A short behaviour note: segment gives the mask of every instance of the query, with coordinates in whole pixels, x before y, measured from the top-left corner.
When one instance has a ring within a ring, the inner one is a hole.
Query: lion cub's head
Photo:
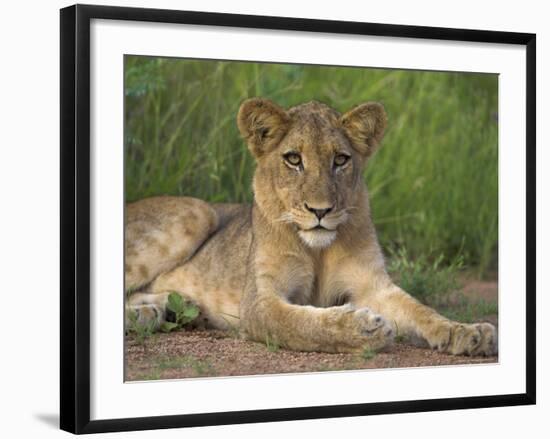
[[[254,184],[255,199],[260,209],[269,221],[292,224],[304,242],[312,247],[321,248],[329,246],[337,236],[339,227],[344,227],[357,204],[357,197],[362,195],[362,173],[366,160],[374,152],[382,138],[386,124],[386,114],[381,104],[371,102],[360,105],[342,115],[333,109],[319,102],[310,102],[285,110],[269,100],[254,98],[246,101],[241,105],[238,116],[238,126],[257,162]]]

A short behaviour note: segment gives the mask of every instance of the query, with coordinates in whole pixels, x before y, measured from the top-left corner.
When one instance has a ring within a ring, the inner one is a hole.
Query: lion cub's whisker
[[[284,213],[278,218],[273,220],[273,222],[278,222],[289,223],[293,222],[294,216],[290,213]]]

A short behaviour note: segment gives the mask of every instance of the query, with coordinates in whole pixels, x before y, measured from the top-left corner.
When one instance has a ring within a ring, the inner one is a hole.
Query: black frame
[[[536,127],[536,34],[351,22],[167,10],[101,6],[76,5],[61,9],[60,29],[61,149],[61,251],[60,412],[60,429],[75,433],[90,433],[292,420],[475,408],[536,404],[536,315],[535,311],[536,247],[535,165]],[[105,19],[315,32],[511,44],[526,46],[526,131],[527,161],[526,236],[527,244],[526,375],[526,393],[490,396],[292,408],[216,413],[189,414],[121,419],[90,420],[90,124],[90,23],[91,19]]]

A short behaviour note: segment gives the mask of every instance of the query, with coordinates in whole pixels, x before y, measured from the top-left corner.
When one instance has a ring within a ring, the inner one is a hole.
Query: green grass
[[[146,347],[146,341],[153,336],[155,332],[156,320],[151,320],[147,322],[143,322],[139,321],[137,312],[133,310],[128,310],[128,320],[126,329],[126,333],[134,336],[136,343],[145,347]]]
[[[217,374],[211,363],[206,360],[198,359],[190,355],[184,355],[186,356],[170,357],[161,356],[153,359],[150,370],[139,376],[138,380],[155,380],[162,379],[163,373],[165,371],[177,369],[185,369],[189,368],[193,370],[194,374],[199,377],[204,376],[212,376]]]
[[[376,357],[377,353],[375,350],[369,348],[365,348],[361,353],[361,358],[366,361],[370,360]]]
[[[466,323],[472,323],[484,319],[486,316],[498,314],[498,304],[495,302],[490,302],[480,299],[476,301],[472,301],[463,296],[459,296],[455,303],[451,303],[439,307],[439,311],[446,317],[450,319]]]
[[[177,357],[172,357],[162,358],[158,359],[156,366],[160,371],[171,369],[192,368],[195,373],[199,376],[210,375],[214,373],[214,369],[212,365],[207,361],[198,359],[192,356],[188,355],[187,356]]]
[[[258,96],[269,98],[286,107],[314,99],[322,101],[342,112],[363,101],[376,100],[385,105],[389,118],[387,133],[381,149],[372,159],[365,173],[365,179],[370,190],[373,216],[384,249],[407,248],[411,258],[443,254],[451,257],[460,251],[465,263],[477,267],[480,274],[496,266],[498,221],[497,210],[498,80],[496,75],[226,62],[181,60],[127,56],[125,60],[125,177],[127,202],[157,194],[177,194],[195,196],[211,201],[250,201],[254,163],[238,134],[235,119],[240,102],[247,97]],[[452,259],[445,259],[440,265],[451,263]]]
[[[460,275],[464,270],[464,265],[462,257],[458,255],[445,265],[440,264],[445,259],[442,254],[437,257],[431,257],[424,255],[413,260],[403,248],[397,252],[390,252],[391,256],[387,265],[389,272],[394,280],[398,284],[406,291],[422,302],[437,309],[440,313],[452,320],[468,323],[474,322],[490,315],[498,314],[498,304],[480,299],[467,298],[461,291],[463,286],[459,279]],[[399,333],[399,327],[395,342],[401,342],[406,341],[406,337]]]
[[[160,380],[161,378],[161,374],[159,370],[153,370],[153,371],[146,373],[140,374],[136,379],[136,380],[141,381],[145,381]]]
[[[453,259],[450,259],[446,265],[442,263],[446,259],[442,253],[436,257],[429,255],[422,255],[414,259],[410,258],[408,253],[403,247],[397,251],[390,251],[390,259],[387,265],[388,272],[393,276],[395,280],[403,289],[423,302],[436,306],[438,301],[443,300],[450,294],[460,289],[461,285],[458,279],[459,272],[464,268],[463,258],[460,254]]]
[[[280,349],[280,345],[277,340],[269,335],[267,335],[265,339],[265,344],[268,351],[274,353],[278,352]]]

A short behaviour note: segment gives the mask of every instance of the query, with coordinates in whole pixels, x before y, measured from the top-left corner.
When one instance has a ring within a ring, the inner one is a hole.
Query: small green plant
[[[409,339],[409,337],[405,334],[401,332],[398,325],[396,321],[394,319],[394,323],[396,330],[396,334],[394,338],[394,342],[399,343],[403,343],[408,341]]]
[[[266,346],[268,351],[271,352],[278,352],[280,349],[280,345],[277,340],[273,337],[269,335],[267,335],[265,341]]]
[[[175,317],[175,322],[163,322],[160,328],[162,332],[170,332],[177,329],[181,329],[185,325],[191,322],[197,318],[200,311],[198,307],[192,303],[182,298],[182,296],[174,292],[169,294],[167,305],[166,304],[167,310],[173,313]]]
[[[127,333],[134,335],[137,343],[141,345],[145,345],[146,340],[153,335],[155,331],[156,321],[152,320],[145,322],[140,322],[138,317],[138,313],[133,310],[128,310],[128,324],[126,329]]]
[[[461,285],[458,279],[459,272],[465,268],[462,257],[458,256],[453,259],[449,265],[443,264],[444,259],[443,254],[433,259],[425,256],[414,259],[410,258],[406,249],[402,248],[398,251],[390,251],[391,257],[388,269],[390,273],[403,289],[421,301],[436,308],[442,314],[449,319],[467,323],[472,323],[488,315],[498,314],[498,304],[494,302],[488,302],[482,299],[475,301],[470,300],[460,291]],[[399,332],[394,341],[398,342],[402,341]]]
[[[458,274],[464,267],[463,257],[459,255],[452,260],[448,265],[442,262],[446,259],[442,254],[435,257],[421,256],[413,260],[409,255],[405,248],[401,248],[396,251],[390,250],[390,262],[388,266],[388,270],[405,291],[412,295],[421,301],[435,306],[445,299],[449,294],[458,290],[461,286],[458,280]]]
[[[371,348],[365,347],[361,353],[361,357],[365,360],[367,361],[373,359],[377,354],[377,352]]]

